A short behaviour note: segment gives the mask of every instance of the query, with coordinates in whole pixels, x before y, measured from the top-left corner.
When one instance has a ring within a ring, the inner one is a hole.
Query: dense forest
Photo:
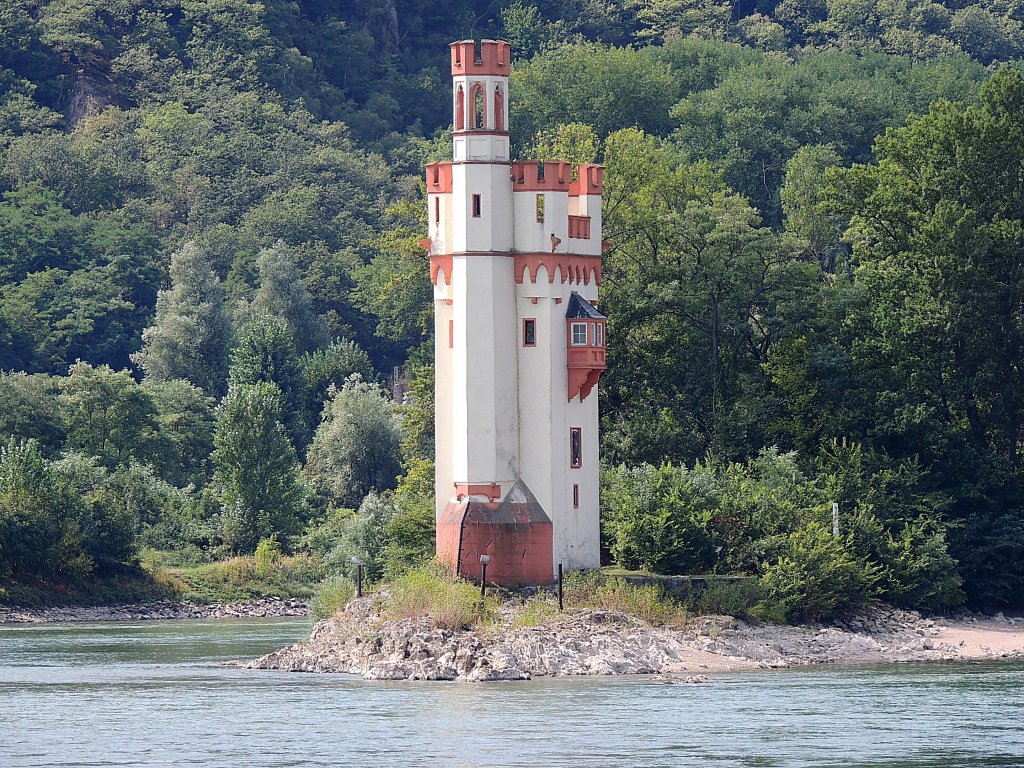
[[[606,164],[604,309],[609,314],[609,369],[602,381],[603,529],[607,561],[658,572],[754,574],[771,616],[814,618],[876,598],[914,607],[1024,605],[1024,435],[1024,69],[1024,5],[1013,0],[743,0],[559,0],[425,3],[421,0],[4,0],[0,16],[0,580],[61,585],[116,571],[155,551],[197,563],[258,550],[308,553],[327,574],[347,572],[358,553],[372,578],[387,576],[433,551],[431,293],[426,260],[416,245],[425,227],[421,166],[450,152],[448,42],[471,36],[512,41],[511,126],[517,154]],[[840,536],[832,533],[832,502],[840,506]]]

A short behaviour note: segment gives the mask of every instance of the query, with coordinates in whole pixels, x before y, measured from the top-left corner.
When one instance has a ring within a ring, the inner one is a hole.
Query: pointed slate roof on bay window
[[[608,318],[601,313],[591,304],[579,295],[576,291],[572,291],[566,310],[566,319],[599,319],[603,320]]]

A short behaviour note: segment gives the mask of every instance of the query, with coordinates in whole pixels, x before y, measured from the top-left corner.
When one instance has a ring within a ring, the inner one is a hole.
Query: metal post
[[[490,559],[488,555],[480,555],[481,571],[481,599],[485,598],[486,580],[486,570]]]
[[[351,557],[351,561],[356,567],[356,597],[359,598],[363,597],[362,582],[362,577],[363,573],[362,569],[363,565],[361,559],[356,556]]]
[[[563,563],[558,563],[558,583],[557,587],[558,591],[558,604],[560,612],[564,610],[563,589]]]

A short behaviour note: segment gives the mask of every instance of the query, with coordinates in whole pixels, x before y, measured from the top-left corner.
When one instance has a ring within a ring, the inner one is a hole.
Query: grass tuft
[[[461,579],[452,578],[440,567],[434,564],[427,564],[416,567],[395,579],[382,594],[384,618],[392,620],[419,617],[428,617],[434,626],[454,631],[468,628],[488,620],[496,612],[497,602],[492,596],[482,600],[477,586]]]

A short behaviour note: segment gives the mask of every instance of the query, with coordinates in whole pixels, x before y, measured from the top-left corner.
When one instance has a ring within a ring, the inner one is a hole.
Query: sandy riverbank
[[[77,622],[175,620],[227,618],[261,618],[309,615],[308,602],[297,599],[263,598],[258,600],[229,603],[200,604],[168,601],[150,603],[95,607],[77,606],[39,608],[24,608],[0,606],[0,624],[8,624]]]
[[[485,681],[568,675],[657,674],[683,680],[699,680],[702,673],[821,664],[861,664],[868,663],[1024,659],[1024,620],[966,615],[956,618],[927,619],[916,613],[883,607],[844,622],[825,626],[788,627],[736,620],[730,617],[699,617],[683,628],[653,627],[615,612],[593,611],[567,614],[555,623],[539,627],[494,626],[482,630],[453,632],[432,627],[426,618],[386,622],[376,616],[367,600],[351,603],[340,615],[315,625],[309,641],[281,649],[245,666],[256,669],[357,674],[367,679]]]

